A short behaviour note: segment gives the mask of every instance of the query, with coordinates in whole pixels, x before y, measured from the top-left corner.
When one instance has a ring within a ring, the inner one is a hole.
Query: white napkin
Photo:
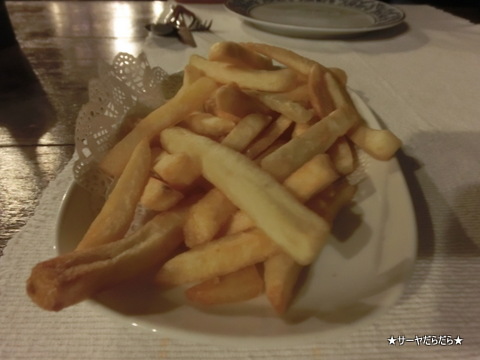
[[[149,333],[130,325],[112,320],[83,303],[58,313],[45,312],[33,305],[25,294],[25,281],[33,264],[54,255],[53,246],[55,218],[63,195],[72,179],[70,164],[47,189],[34,216],[20,233],[10,241],[0,262],[0,302],[2,309],[0,332],[0,359],[238,359],[248,360],[265,359],[477,359],[480,352],[480,313],[478,302],[480,297],[479,226],[480,200],[480,166],[479,161],[480,109],[477,98],[480,88],[479,58],[480,26],[427,6],[402,6],[407,15],[408,30],[398,33],[401,28],[348,40],[301,40],[268,34],[244,25],[235,16],[224,13],[221,6],[197,6],[191,7],[204,18],[215,18],[214,34],[203,33],[195,36],[200,47],[190,50],[199,53],[205,52],[208,44],[222,39],[265,42],[290,48],[327,65],[344,68],[350,76],[349,83],[374,110],[382,122],[402,139],[405,145],[399,157],[414,201],[419,230],[419,256],[407,291],[398,304],[372,324],[360,328],[347,337],[289,349],[253,350],[238,348],[225,348],[170,339],[167,333]],[[430,346],[407,342],[402,345],[389,345],[388,337],[409,339],[426,336],[463,337],[462,345]],[[187,55],[178,49],[162,67],[171,71],[179,70]],[[144,48],[151,62],[167,52],[155,46],[156,39],[149,38]]]

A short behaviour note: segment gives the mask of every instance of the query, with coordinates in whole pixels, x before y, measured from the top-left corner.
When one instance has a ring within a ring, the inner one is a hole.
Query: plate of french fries
[[[347,87],[347,76],[343,70],[326,66],[286,49],[266,44],[221,42],[211,46],[207,57],[192,55],[183,72],[182,85],[173,97],[139,121],[106,154],[97,167],[114,180],[109,195],[102,199],[73,182],[64,198],[58,218],[56,246],[59,255],[35,265],[27,282],[27,293],[35,304],[48,311],[59,311],[82,301],[137,326],[168,336],[199,341],[246,346],[275,346],[314,341],[346,331],[373,319],[395,304],[403,292],[415,259],[416,239],[414,214],[405,180],[395,156],[402,143],[391,131],[381,128],[372,112],[356,93]]]

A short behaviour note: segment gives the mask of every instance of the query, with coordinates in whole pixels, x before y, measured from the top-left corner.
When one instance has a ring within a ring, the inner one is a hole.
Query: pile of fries
[[[346,74],[340,69],[326,67],[291,51],[266,44],[222,42],[212,46],[207,59],[193,54],[185,68],[182,87],[174,97],[140,121],[110,150],[98,166],[116,181],[103,207],[74,251],[40,263],[34,267],[27,283],[27,291],[32,300],[44,309],[58,311],[92,296],[102,290],[124,281],[152,274],[152,285],[161,288],[185,286],[185,297],[194,305],[213,305],[245,301],[264,294],[277,314],[284,314],[291,302],[300,271],[315,261],[327,241],[333,222],[341,209],[352,201],[356,188],[346,178],[358,167],[358,148],[379,160],[389,160],[402,144],[389,130],[372,129],[364,123],[346,89]],[[155,214],[133,233],[128,232],[139,205]]]

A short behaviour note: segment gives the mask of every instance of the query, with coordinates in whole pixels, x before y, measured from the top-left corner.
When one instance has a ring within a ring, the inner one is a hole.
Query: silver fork
[[[205,20],[203,21],[199,19],[196,17],[194,17],[192,21],[188,26],[191,31],[209,31],[212,25],[213,21],[214,20]]]

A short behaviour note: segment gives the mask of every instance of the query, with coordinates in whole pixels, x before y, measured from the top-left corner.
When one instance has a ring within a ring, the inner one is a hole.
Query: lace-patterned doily
[[[75,180],[83,187],[93,193],[105,194],[112,180],[98,169],[98,163],[106,153],[118,140],[122,132],[122,126],[127,118],[142,118],[148,113],[161,105],[177,91],[179,84],[179,75],[170,75],[159,67],[151,68],[145,55],[141,53],[138,57],[125,53],[119,53],[115,57],[111,65],[102,62],[99,67],[99,77],[90,81],[89,86],[89,102],[82,107],[77,119],[75,139],[77,159],[73,168]]]

